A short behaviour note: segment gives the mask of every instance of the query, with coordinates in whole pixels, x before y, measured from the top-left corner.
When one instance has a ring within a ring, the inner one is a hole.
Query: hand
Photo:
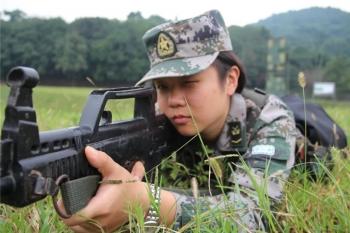
[[[145,183],[141,182],[145,172],[144,165],[140,162],[136,162],[131,173],[121,166],[113,161],[105,152],[98,151],[91,147],[85,147],[85,154],[90,164],[97,169],[102,175],[102,180],[120,180],[124,181],[137,179],[139,181],[129,183],[125,182],[118,184],[101,184],[98,189],[96,195],[91,199],[86,207],[68,219],[62,219],[64,223],[70,227],[74,232],[101,232],[101,227],[106,232],[110,232],[126,223],[128,220],[128,205],[131,203],[139,203],[146,212],[150,206],[148,195],[147,187]],[[59,204],[60,208],[64,209],[62,202]]]

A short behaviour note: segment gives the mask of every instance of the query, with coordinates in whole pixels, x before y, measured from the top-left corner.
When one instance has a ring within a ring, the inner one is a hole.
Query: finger
[[[143,163],[139,161],[137,161],[134,165],[132,169],[131,174],[140,181],[142,180],[144,175],[145,175],[145,169]]]
[[[69,218],[63,219],[62,220],[66,225],[70,227],[80,225],[87,221],[88,218],[78,214],[77,214],[73,215],[73,216]]]
[[[75,232],[86,232],[90,233],[95,232],[101,233],[99,232],[105,232],[105,231],[102,226],[100,226],[97,222],[91,221],[78,225],[70,227]]]
[[[98,170],[102,175],[104,177],[112,175],[114,173],[118,172],[119,169],[120,171],[120,165],[114,162],[110,156],[109,156],[105,153],[101,151],[99,151],[92,147],[88,146],[85,149],[85,153],[88,160],[90,164],[94,167],[98,169]]]
[[[71,229],[71,230],[76,233],[88,233],[95,232],[90,230],[92,229],[86,229],[85,227],[79,226],[74,226],[69,228]]]
[[[93,217],[95,217],[95,215],[93,215],[93,212],[87,212],[85,211],[86,207],[80,211],[69,218],[61,218],[61,219],[67,226],[71,226],[70,227],[79,225],[82,226],[86,224],[89,224],[89,222],[94,222]],[[60,209],[61,210],[65,210],[64,207],[62,200],[58,201],[58,205]]]
[[[89,219],[84,216],[83,213],[79,212],[71,218],[69,219],[63,220],[67,226],[69,226],[72,230],[73,228],[80,232],[110,232],[111,230],[121,226],[128,222],[128,214],[125,212],[121,212],[115,220],[114,217],[112,221],[105,218],[111,216],[102,215],[98,216],[93,219],[89,218]],[[88,209],[84,210],[84,213],[89,213],[87,212],[95,211],[96,208],[91,208],[93,209]]]
[[[71,227],[76,226],[80,226],[86,229],[90,229],[90,231],[94,229],[103,229],[101,223],[100,224],[101,219],[100,217],[96,217],[92,218],[93,217],[88,217],[88,215],[92,215],[91,213],[89,214],[90,211],[86,211],[87,208],[85,208],[81,211],[80,211],[71,217],[67,219],[62,219],[63,221],[66,225]],[[94,210],[95,209],[91,210],[94,211]]]
[[[76,233],[87,233],[88,231],[84,228],[80,226],[74,226],[69,228],[71,229],[71,230]]]
[[[64,204],[62,199],[59,199],[57,202],[57,206],[60,212],[67,216],[68,216],[70,215],[66,212]],[[59,216],[61,219],[63,218],[59,215]]]
[[[118,186],[108,185],[103,185],[102,187],[100,186],[98,191],[96,195],[89,201],[88,205],[70,218],[68,219],[63,219],[64,223],[69,226],[81,225],[87,222],[93,223],[97,221],[101,223],[105,222],[104,219],[106,216],[110,215],[112,211],[111,208],[119,209],[123,209],[122,203],[117,202],[117,203],[112,204],[108,201],[111,200],[111,196],[120,196],[121,192]],[[118,217],[119,221],[115,219],[114,223],[117,225],[121,225],[123,220],[127,219],[127,213],[120,213]]]

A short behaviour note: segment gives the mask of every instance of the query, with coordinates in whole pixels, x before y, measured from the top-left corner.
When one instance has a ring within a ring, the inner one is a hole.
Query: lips
[[[178,125],[182,125],[186,124],[191,121],[191,117],[182,115],[174,115],[176,116],[172,117],[172,121],[173,123]]]

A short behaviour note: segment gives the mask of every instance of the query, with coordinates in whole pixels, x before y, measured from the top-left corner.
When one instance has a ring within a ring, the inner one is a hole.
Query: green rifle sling
[[[68,215],[74,214],[85,207],[89,201],[95,194],[97,190],[101,177],[97,175],[88,176],[70,181],[63,183],[60,188],[64,206]]]

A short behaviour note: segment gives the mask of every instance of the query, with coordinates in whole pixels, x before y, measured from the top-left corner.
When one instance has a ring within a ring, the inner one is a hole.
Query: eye
[[[199,81],[197,80],[187,80],[183,82],[182,85],[186,87],[192,87],[196,85]]]
[[[164,91],[168,89],[168,86],[163,83],[156,83],[155,85],[157,90],[162,91]]]

